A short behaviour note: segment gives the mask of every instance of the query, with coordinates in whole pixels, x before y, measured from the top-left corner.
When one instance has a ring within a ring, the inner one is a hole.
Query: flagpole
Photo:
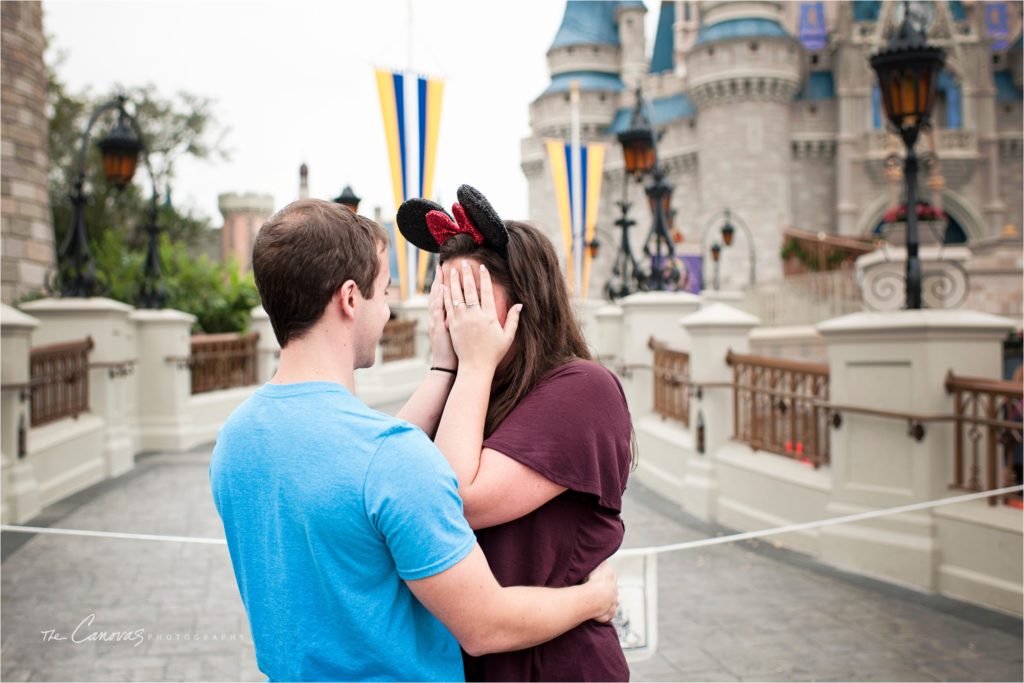
[[[406,167],[410,171],[407,176],[406,200],[415,195],[414,187],[418,187],[413,178],[413,168],[418,172],[418,165],[412,163],[413,151],[419,148],[413,142],[412,130],[419,132],[416,126],[409,125],[410,119],[415,120],[415,107],[406,107],[406,129],[409,133],[409,143],[406,148]],[[407,95],[411,91],[416,93],[416,78],[413,72],[413,0],[407,0],[407,65],[405,82]],[[406,263],[407,293],[408,299],[412,299],[418,294],[417,287],[418,283],[417,248],[410,241],[406,245],[407,252]],[[415,103],[417,99],[407,97],[406,102]]]
[[[570,85],[571,91],[571,151],[572,167],[571,171],[572,193],[572,205],[573,261],[573,290],[579,299],[585,299],[585,293],[581,292],[583,265],[583,245],[582,164],[580,142],[580,88],[578,80],[573,80]]]

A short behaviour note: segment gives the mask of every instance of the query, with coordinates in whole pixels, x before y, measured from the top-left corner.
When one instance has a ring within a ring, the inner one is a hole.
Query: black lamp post
[[[635,270],[637,283],[645,282],[641,289],[663,290],[670,283],[665,283],[666,264],[674,262],[674,249],[668,226],[668,212],[673,186],[666,180],[664,170],[657,160],[656,136],[647,112],[647,106],[639,87],[636,93],[636,102],[628,129],[617,136],[623,150],[625,172],[640,181],[649,174],[653,180],[645,189],[654,217],[654,223],[645,243],[644,252],[651,260],[650,276],[644,276]],[[621,258],[624,262],[633,257],[628,248],[627,228],[623,223],[626,219],[627,206],[622,206],[623,218],[616,224],[623,224],[623,241]],[[624,277],[623,288],[627,286],[629,279]],[[653,252],[650,246],[654,241]]]
[[[152,181],[152,194],[149,221],[145,229],[150,236],[138,304],[144,308],[161,308],[166,300],[166,291],[161,281],[158,245],[159,226],[157,220],[158,192],[141,131],[136,120],[125,108],[126,97],[118,96],[97,108],[91,116],[83,133],[78,157],[77,170],[70,197],[73,208],[72,224],[60,250],[57,275],[59,292],[64,297],[91,297],[97,294],[95,267],[88,243],[88,233],[84,210],[87,199],[84,191],[86,158],[90,133],[97,122],[106,113],[116,109],[118,113],[117,121],[106,136],[97,143],[102,155],[104,176],[118,191],[127,186],[133,178],[141,151]]]
[[[917,26],[908,2],[905,11],[903,21],[892,37],[887,47],[871,58],[870,63],[877,75],[886,116],[899,134],[907,149],[904,171],[906,186],[907,228],[906,309],[921,309],[921,282],[922,278],[917,227],[917,181],[918,159],[914,149],[920,131],[930,125],[930,116],[935,101],[937,77],[943,66],[945,55],[941,48],[928,45],[923,29]]]
[[[356,195],[350,185],[346,185],[339,196],[335,197],[333,201],[350,209],[353,213],[357,213],[361,197]]]
[[[614,222],[621,230],[620,248],[612,268],[612,279],[606,284],[606,291],[611,299],[622,298],[636,291],[644,289],[644,277],[632,251],[629,238],[629,230],[636,222],[629,217],[628,213],[632,204],[627,199],[628,175],[625,175],[623,185],[623,199],[615,203],[621,211],[621,217]]]

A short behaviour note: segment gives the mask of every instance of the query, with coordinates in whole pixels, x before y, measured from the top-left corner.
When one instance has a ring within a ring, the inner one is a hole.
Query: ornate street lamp
[[[668,214],[673,186],[666,181],[664,170],[658,162],[656,143],[657,139],[647,112],[647,104],[639,87],[636,92],[636,103],[631,116],[629,128],[618,135],[618,141],[622,145],[625,171],[639,182],[649,174],[653,180],[645,189],[654,217],[654,222],[644,246],[644,252],[651,260],[650,275],[645,276],[634,268],[634,273],[639,289],[660,290],[677,283],[665,280],[666,272],[673,273],[666,266],[674,263],[674,249],[668,226]],[[623,228],[622,260],[627,260],[627,250],[626,227]],[[629,280],[624,277],[622,286],[624,291],[628,286]],[[628,208],[623,206],[623,221]],[[650,249],[653,240],[655,249]]]
[[[718,242],[714,242],[711,247],[711,252],[714,265],[714,276],[713,283],[715,291],[718,291],[720,286],[719,275],[720,259],[722,247]]]
[[[90,133],[100,118],[109,111],[117,109],[118,119],[107,135],[96,144],[101,150],[104,175],[107,181],[120,191],[132,181],[141,152],[150,174],[153,191],[149,221],[146,229],[150,237],[139,301],[141,307],[162,307],[166,296],[160,277],[157,212],[158,193],[141,132],[136,120],[125,108],[126,97],[118,96],[97,108],[92,114],[82,135],[75,178],[69,197],[73,207],[72,223],[60,251],[57,274],[57,287],[62,297],[89,297],[97,295],[97,286],[94,263],[88,244],[88,233],[84,210],[87,199],[84,191],[86,158]]]
[[[609,298],[615,299],[624,297],[632,293],[646,288],[645,278],[632,251],[629,236],[629,230],[636,222],[629,217],[628,213],[632,204],[627,200],[628,176],[624,174],[623,183],[623,199],[615,203],[621,211],[621,216],[614,222],[621,230],[620,247],[612,267],[612,276],[606,284],[605,288]]]
[[[361,198],[355,194],[350,185],[346,185],[339,196],[335,197],[333,201],[348,208],[354,213],[358,213],[358,208]]]
[[[732,245],[735,229],[731,222],[731,217],[730,212],[727,208],[725,211],[725,223],[721,230],[722,237],[724,245],[728,247]]]
[[[738,215],[734,215],[729,208],[725,208],[712,214],[706,221],[700,235],[701,255],[702,260],[708,252],[708,242],[712,235],[712,228],[722,221],[719,233],[721,242],[715,241],[712,245],[710,250],[714,263],[714,289],[718,289],[719,284],[718,271],[722,248],[732,247],[737,225],[744,232],[750,261],[749,283],[751,287],[756,286],[756,254],[753,235],[748,225]],[[704,274],[702,268],[702,289]]]
[[[886,116],[901,137],[907,150],[904,166],[904,176],[906,184],[907,228],[906,309],[921,309],[921,266],[918,250],[919,246],[916,211],[918,158],[914,150],[920,131],[930,125],[930,116],[935,101],[937,77],[943,66],[945,57],[943,49],[928,45],[919,16],[915,17],[908,3],[906,4],[902,23],[893,35],[887,47],[869,59],[877,75]]]

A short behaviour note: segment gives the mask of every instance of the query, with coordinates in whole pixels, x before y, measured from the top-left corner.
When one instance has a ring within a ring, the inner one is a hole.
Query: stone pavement
[[[632,664],[633,680],[1022,680],[1021,620],[942,598],[925,595],[832,570],[798,554],[749,543],[667,554],[659,558],[659,647],[653,658]],[[0,680],[93,680],[265,680],[256,667],[250,635],[224,546],[4,533],[3,540]],[[133,471],[48,508],[33,524],[83,529],[214,537],[223,536],[208,490],[209,447],[185,454],[143,456]],[[722,531],[691,518],[652,492],[634,483],[626,497],[627,547],[702,537]],[[102,643],[88,636],[102,632],[127,632],[126,640]]]

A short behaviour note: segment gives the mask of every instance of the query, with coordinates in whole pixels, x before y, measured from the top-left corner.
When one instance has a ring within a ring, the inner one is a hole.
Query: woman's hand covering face
[[[458,365],[458,359],[455,352],[445,318],[445,309],[443,297],[444,286],[441,266],[438,265],[430,291],[428,312],[429,314],[428,333],[431,344],[431,366],[455,370]]]
[[[514,341],[522,305],[518,304],[509,310],[504,327],[500,324],[496,312],[494,292],[490,276],[483,264],[479,266],[479,293],[471,270],[476,264],[464,259],[448,270],[448,284],[444,288],[443,300],[448,325],[454,349],[462,368],[493,372]]]

